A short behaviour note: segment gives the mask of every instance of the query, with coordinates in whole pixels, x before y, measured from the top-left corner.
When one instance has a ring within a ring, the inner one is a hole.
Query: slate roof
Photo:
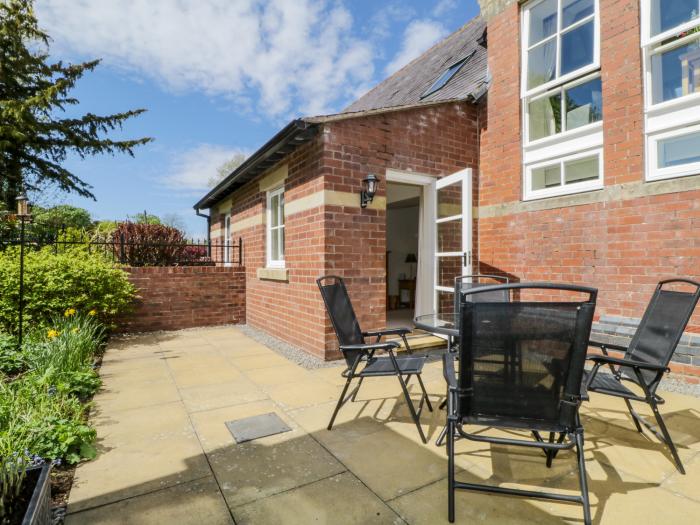
[[[293,120],[203,197],[193,206],[196,210],[207,209],[278,162],[297,147],[311,139],[317,131],[317,126],[322,122],[360,117],[377,112],[390,111],[406,107],[438,104],[450,101],[478,99],[488,86],[487,57],[486,48],[479,43],[486,30],[486,24],[478,15],[458,30],[379,84],[338,114],[309,117]],[[470,57],[463,66],[444,87],[424,98],[420,96],[452,65],[470,55]]]
[[[372,89],[343,110],[342,114],[425,104],[433,104],[446,101],[467,99],[471,96],[477,98],[487,85],[487,49],[478,43],[486,28],[486,22],[478,15],[462,27]],[[449,66],[474,53],[460,70],[443,88],[422,99],[421,96]]]

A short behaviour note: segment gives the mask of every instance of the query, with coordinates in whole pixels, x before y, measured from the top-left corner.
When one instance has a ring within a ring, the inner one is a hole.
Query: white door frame
[[[454,292],[454,286],[444,286],[439,284],[439,266],[437,260],[441,257],[450,257],[459,256],[463,257],[461,275],[467,275],[472,273],[472,253],[473,207],[472,180],[472,168],[466,168],[455,173],[437,180],[434,194],[435,208],[434,223],[436,244],[437,242],[437,229],[439,223],[457,220],[462,220],[462,252],[438,252],[437,243],[435,248],[434,279],[434,302],[433,311],[437,313],[438,292]],[[438,218],[438,191],[448,186],[461,183],[462,213],[458,215]]]
[[[420,186],[422,190],[420,209],[419,232],[418,262],[416,274],[415,309],[414,315],[433,314],[435,306],[434,278],[435,272],[435,234],[436,228],[435,224],[436,208],[435,187],[437,179],[431,176],[412,172],[390,169],[386,170],[386,181]]]

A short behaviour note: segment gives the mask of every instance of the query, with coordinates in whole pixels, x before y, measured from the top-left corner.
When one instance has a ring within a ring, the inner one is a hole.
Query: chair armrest
[[[656,365],[634,360],[601,355],[588,355],[587,359],[591,360],[597,363],[606,364],[610,364],[655,371],[667,371],[670,369],[666,366]]]
[[[342,352],[349,351],[363,350],[368,351],[375,350],[382,350],[387,351],[395,349],[401,346],[399,343],[392,341],[388,342],[379,342],[362,344],[342,345],[339,347]]]
[[[443,354],[443,374],[446,381],[450,389],[457,389],[457,383],[455,370],[454,363],[455,359],[455,355],[447,352]]]
[[[628,348],[623,346],[614,344],[597,342],[597,341],[590,340],[587,345],[616,351],[626,352]]]
[[[365,337],[373,337],[389,335],[404,335],[410,333],[411,329],[403,327],[399,328],[395,328],[364,332],[361,334]]]

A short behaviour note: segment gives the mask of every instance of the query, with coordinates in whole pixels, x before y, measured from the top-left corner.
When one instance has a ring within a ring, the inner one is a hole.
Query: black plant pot
[[[26,511],[21,525],[51,525],[50,498],[50,476],[51,464],[44,464],[43,466],[33,467],[27,470],[25,490],[31,492],[31,497]]]

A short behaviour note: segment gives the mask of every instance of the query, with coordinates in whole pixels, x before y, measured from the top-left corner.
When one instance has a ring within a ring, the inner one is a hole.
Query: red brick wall
[[[321,210],[311,210],[285,217],[285,264],[290,273],[288,282],[266,280],[257,278],[257,269],[266,267],[265,238],[265,226],[259,224],[233,233],[234,238],[242,237],[246,278],[247,323],[263,330],[293,345],[322,357],[324,336],[325,314],[315,279],[324,273],[323,250],[323,215]],[[320,162],[323,142],[318,138],[296,150],[285,161],[288,165],[288,177],[285,183],[285,203],[314,193],[322,189]],[[233,194],[232,225],[244,219],[258,216],[265,211],[265,193],[259,192],[259,179],[255,179]],[[212,228],[214,238],[222,239],[223,229]],[[223,220],[218,215],[215,220]]]
[[[540,280],[582,283],[600,288],[597,314],[640,318],[656,284],[661,279],[680,276],[700,279],[700,191],[695,190],[661,195],[621,198],[613,194],[607,202],[564,207],[542,211],[529,211],[479,219],[479,261],[482,271],[497,269],[520,280]],[[604,173],[606,187],[625,183],[644,184],[644,139],[639,0],[601,0],[601,68],[603,93]],[[479,195],[479,206],[520,202],[522,190],[521,129],[519,57],[519,8],[514,3],[489,21],[489,68],[493,78],[484,110],[490,117],[481,137]],[[689,331],[700,332],[700,313],[699,308],[690,323]]]
[[[141,332],[163,330],[174,330],[186,328],[237,323],[245,323],[246,314],[245,289],[245,267],[140,267],[124,269],[129,273],[129,279],[138,290],[139,298],[134,312],[120,319],[117,324],[122,332]]]
[[[326,189],[351,192],[359,196],[362,180],[370,172],[381,178],[377,196],[386,196],[385,174],[387,169],[405,170],[439,177],[448,175],[468,167],[473,168],[476,180],[478,161],[478,112],[472,104],[461,103],[388,113],[367,117],[340,121],[329,124],[324,155],[324,180]],[[344,276],[362,327],[366,330],[383,328],[386,323],[385,297],[386,293],[385,256],[386,248],[386,211],[330,206],[326,208],[326,271]],[[338,346],[329,323],[326,330],[326,348],[330,350]]]
[[[247,269],[247,322],[279,338],[316,355],[327,358],[338,357],[336,341],[315,281],[320,275],[332,273],[344,276],[363,329],[381,328],[385,322],[385,288],[386,214],[384,210],[362,209],[357,206],[324,205],[286,216],[285,265],[289,272],[288,282],[262,280],[257,277],[257,269],[265,266],[265,230],[263,225],[257,225],[233,234],[244,239],[244,262]],[[299,148],[287,158],[289,174],[285,184],[285,202],[288,203],[323,190],[347,192],[357,196],[358,206],[362,180],[371,172],[381,177],[378,196],[384,197],[386,190],[385,171],[390,168],[440,176],[468,167],[477,168],[477,110],[469,104],[447,104],[438,106],[325,123],[313,141]],[[259,190],[258,180],[254,180],[233,194],[232,223],[264,213],[265,197]],[[217,215],[213,219],[212,236],[221,236]]]

